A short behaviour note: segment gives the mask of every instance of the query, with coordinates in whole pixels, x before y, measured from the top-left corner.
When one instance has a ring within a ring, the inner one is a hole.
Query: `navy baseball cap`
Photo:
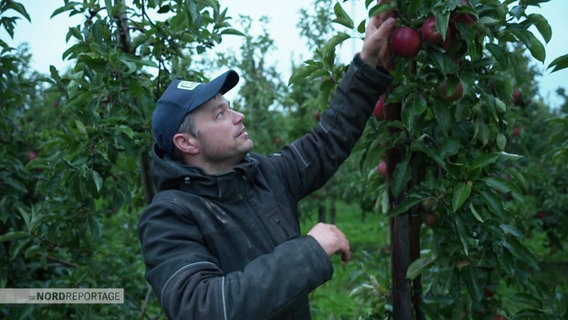
[[[166,153],[171,154],[174,148],[173,143],[173,137],[178,131],[185,116],[214,97],[219,93],[224,94],[233,88],[239,82],[239,76],[235,71],[230,70],[207,83],[203,83],[181,80],[174,80],[162,95],[158,101],[158,105],[153,114],[152,121],[152,127],[154,138],[159,149]]]

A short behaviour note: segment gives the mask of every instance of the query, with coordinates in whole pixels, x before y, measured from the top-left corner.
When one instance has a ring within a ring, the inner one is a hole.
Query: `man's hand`
[[[392,70],[393,66],[392,57],[389,48],[389,39],[395,25],[395,13],[392,11],[386,11],[372,17],[367,24],[363,47],[360,56],[365,62],[374,67],[381,65],[388,70]]]
[[[349,261],[351,253],[350,250],[349,243],[346,237],[343,233],[337,226],[329,224],[321,223],[317,223],[308,233],[308,235],[313,237],[322,247],[325,251],[330,257],[336,253],[341,253],[342,261],[345,263]]]

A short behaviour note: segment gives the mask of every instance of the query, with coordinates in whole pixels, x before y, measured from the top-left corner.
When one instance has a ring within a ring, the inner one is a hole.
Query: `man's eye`
[[[224,114],[224,112],[219,112],[216,117],[218,119],[219,119],[223,118]]]

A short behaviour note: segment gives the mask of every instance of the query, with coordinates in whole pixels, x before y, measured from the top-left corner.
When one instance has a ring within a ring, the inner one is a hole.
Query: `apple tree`
[[[395,65],[389,67],[395,81],[383,97],[384,115],[371,119],[363,138],[366,143],[361,169],[368,174],[366,197],[375,197],[375,211],[388,216],[391,223],[392,312],[394,319],[454,318],[529,317],[546,319],[563,317],[567,311],[558,306],[565,302],[565,297],[529,279],[539,266],[534,254],[526,247],[519,217],[525,216],[526,196],[529,189],[524,172],[514,164],[523,156],[512,151],[510,137],[514,129],[513,91],[526,80],[519,76],[522,57],[513,48],[521,44],[536,61],[544,62],[546,52],[539,37],[548,43],[552,34],[551,26],[541,14],[533,13],[543,1],[485,0],[396,0],[375,2],[367,0],[369,16],[389,11],[396,17],[397,27],[389,41]],[[336,21],[349,31],[340,32],[324,45],[320,59],[309,60],[291,78],[322,79],[321,90],[328,89],[330,79],[340,76],[342,70],[329,61],[337,46],[349,37],[363,37],[365,21],[356,24],[338,2],[335,7]],[[381,161],[386,165],[386,183],[376,168]]]
[[[208,66],[194,61],[195,55],[205,52],[220,42],[225,34],[242,34],[231,27],[226,9],[222,9],[217,1],[130,1],[66,1],[50,15],[64,15],[84,17],[79,25],[70,26],[66,38],[68,46],[62,57],[72,65],[68,71],[51,67],[49,76],[37,76],[28,72],[29,54],[8,47],[2,40],[2,81],[3,115],[0,121],[2,132],[2,154],[0,216],[0,283],[2,287],[91,288],[125,288],[125,303],[117,306],[47,305],[0,306],[0,318],[109,318],[119,314],[126,318],[158,317],[161,312],[143,276],[144,269],[138,248],[137,223],[138,215],[154,193],[149,177],[149,156],[152,143],[150,121],[156,101],[171,79],[176,77],[204,80],[213,75],[207,74]],[[2,0],[0,4],[2,27],[12,36],[18,18],[30,19],[23,5],[13,0]]]

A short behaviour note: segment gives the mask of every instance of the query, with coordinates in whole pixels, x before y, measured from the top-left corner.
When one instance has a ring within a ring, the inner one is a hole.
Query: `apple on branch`
[[[377,167],[377,171],[382,175],[386,177],[387,175],[387,165],[385,161],[383,160],[381,160],[378,165]]]
[[[446,84],[446,81],[444,81],[440,84],[439,89],[440,95],[442,99],[449,102],[458,100],[462,98],[463,96],[464,90],[463,85],[461,81],[459,81],[452,92],[449,92],[448,88]]]
[[[376,120],[380,121],[384,119],[384,109],[385,95],[381,95],[379,99],[377,101],[374,108],[373,112],[373,116],[374,116]]]
[[[421,49],[422,45],[422,42],[420,33],[414,29],[406,26],[402,26],[397,28],[392,32],[390,42],[390,49],[393,55],[401,57],[410,59],[416,57]]]
[[[421,34],[423,41],[428,43],[435,44],[442,44],[443,41],[441,33],[438,30],[436,26],[436,18],[433,16],[429,16],[424,22],[421,28]]]

